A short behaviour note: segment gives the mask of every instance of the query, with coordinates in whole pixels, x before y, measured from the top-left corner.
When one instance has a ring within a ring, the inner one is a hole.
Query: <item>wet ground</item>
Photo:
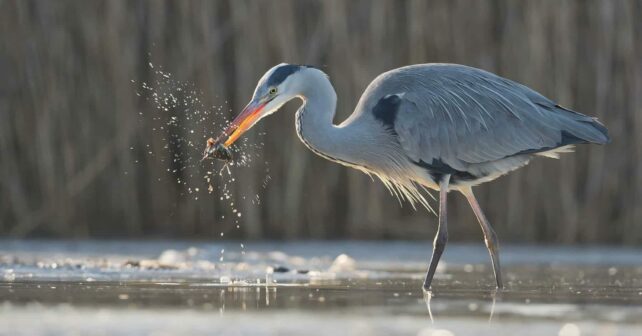
[[[501,252],[506,290],[495,291],[487,253],[482,245],[449,245],[437,273],[432,294],[423,293],[421,286],[431,244],[414,242],[360,242],[242,243],[96,242],[41,242],[0,241],[0,335],[51,335],[55,334],[130,335],[199,335],[212,334],[235,335],[494,335],[642,335],[642,249],[593,247],[585,248],[502,246]]]

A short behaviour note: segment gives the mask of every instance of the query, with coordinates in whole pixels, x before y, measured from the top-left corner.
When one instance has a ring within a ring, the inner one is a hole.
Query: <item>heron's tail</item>
[[[610,142],[610,139],[607,128],[596,118],[590,117],[574,111],[559,106],[555,106],[560,110],[564,112],[564,116],[570,120],[564,123],[564,130],[562,130],[562,141],[561,146],[585,143],[605,144]]]
[[[598,118],[591,118],[593,119],[591,125],[600,132],[602,136],[599,141],[595,143],[604,144],[608,143],[612,140],[611,139],[608,134],[608,130],[601,122],[596,119]]]

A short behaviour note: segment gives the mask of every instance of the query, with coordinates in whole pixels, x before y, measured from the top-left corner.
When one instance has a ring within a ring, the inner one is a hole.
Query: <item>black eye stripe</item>
[[[289,76],[294,73],[300,70],[302,66],[286,64],[277,68],[272,74],[268,80],[267,84],[273,86],[279,85],[281,83]]]

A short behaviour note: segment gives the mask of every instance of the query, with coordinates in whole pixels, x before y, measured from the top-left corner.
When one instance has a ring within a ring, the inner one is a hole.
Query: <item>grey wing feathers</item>
[[[472,164],[486,163],[522,154],[537,153],[572,144],[583,143],[605,143],[609,141],[606,128],[595,119],[561,107],[538,93],[520,84],[478,69],[456,65],[422,65],[402,68],[383,76],[382,82],[377,89],[390,92],[397,91],[402,99],[396,118],[395,129],[401,144],[409,157],[416,162],[422,161],[429,164],[435,162],[444,163],[457,170],[465,171]]]

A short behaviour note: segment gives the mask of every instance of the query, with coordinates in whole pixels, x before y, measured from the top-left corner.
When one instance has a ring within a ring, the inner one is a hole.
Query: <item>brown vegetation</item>
[[[137,87],[130,82],[150,80],[149,60],[163,67],[181,81],[191,82],[202,91],[206,106],[230,104],[229,118],[249,99],[257,79],[273,64],[284,62],[318,65],[330,75],[339,96],[337,122],[349,115],[366,85],[380,72],[406,64],[432,62],[460,63],[486,69],[530,86],[566,106],[601,119],[609,129],[614,142],[606,146],[583,146],[559,160],[537,159],[527,167],[476,190],[502,241],[642,243],[642,19],[642,1],[294,1],[0,1],[0,231],[3,236],[211,238],[226,230],[226,237],[273,238],[337,238],[432,239],[437,217],[400,205],[379,183],[373,183],[366,175],[318,158],[301,144],[294,133],[294,104],[264,121],[247,135],[253,142],[261,130],[272,178],[266,190],[261,188],[265,167],[244,170],[234,186],[245,191],[235,193],[236,203],[244,215],[239,231],[228,221],[219,219],[230,204],[207,194],[194,201],[167,173],[168,164],[146,154],[146,144],[155,152],[163,151],[165,133],[152,131],[149,119],[138,116],[154,113],[154,107],[136,95]],[[451,236],[453,240],[478,240],[482,233],[462,197],[452,195]],[[261,193],[263,203],[259,207],[239,195]],[[205,136],[217,136],[220,128],[194,138],[202,147]],[[201,176],[181,177],[200,181]]]

